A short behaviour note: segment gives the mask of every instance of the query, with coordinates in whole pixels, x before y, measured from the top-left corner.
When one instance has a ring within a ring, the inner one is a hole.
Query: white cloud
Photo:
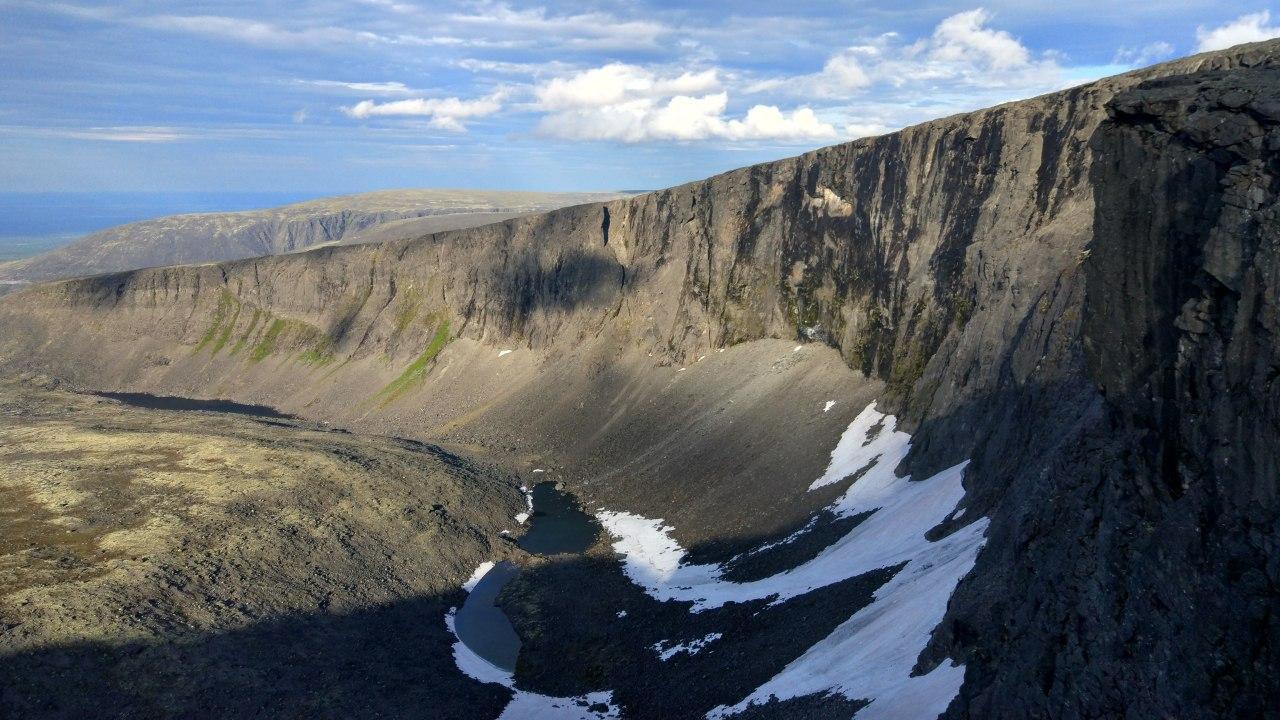
[[[239,18],[207,15],[191,16],[157,15],[135,18],[133,23],[148,28],[183,32],[236,41],[264,47],[293,47],[380,41],[380,36],[370,32],[356,31],[340,27],[315,27],[296,30],[284,28],[270,23]]]
[[[1215,28],[1207,29],[1203,26],[1198,27],[1196,33],[1198,42],[1197,52],[1223,49],[1239,44],[1260,41],[1280,36],[1280,26],[1268,25],[1271,13],[1263,11],[1258,13],[1243,15],[1231,22]]]
[[[337,24],[288,27],[268,21],[217,15],[130,15],[115,7],[94,8],[64,3],[50,3],[40,7],[47,11],[70,17],[100,22],[121,24],[155,30],[184,33],[271,49],[294,49],[305,48],[325,50],[353,45],[409,46],[414,47],[439,46],[469,46],[492,47],[512,44],[446,35],[423,36],[406,33],[380,33]]]
[[[671,32],[670,28],[660,23],[647,20],[626,20],[604,12],[590,12],[568,15],[552,15],[544,8],[517,10],[504,3],[483,3],[478,11],[468,14],[455,14],[447,18],[448,22],[480,29],[484,32],[516,37],[524,42],[546,44],[552,42],[580,48],[609,49],[642,48],[656,47],[659,38]]]
[[[359,94],[366,94],[390,96],[402,96],[419,94],[423,91],[413,89],[401,82],[394,81],[386,82],[353,82],[326,80],[296,80],[297,83],[317,87],[344,90]]]
[[[432,127],[455,132],[465,132],[466,128],[463,121],[494,114],[501,109],[505,93],[500,91],[485,97],[469,100],[463,100],[456,97],[438,98],[417,98],[377,103],[371,100],[365,100],[353,106],[341,108],[348,116],[359,119],[394,116],[403,117],[426,117]]]
[[[928,37],[908,44],[896,33],[887,33],[869,41],[842,49],[829,57],[820,72],[796,77],[765,79],[748,87],[749,92],[782,92],[809,97],[849,99],[875,91],[883,96],[901,95],[904,100],[939,94],[974,93],[1001,88],[1007,94],[1044,92],[1060,86],[1063,80],[1061,69],[1051,56],[1036,57],[1018,40],[1007,32],[987,27],[992,17],[986,10],[978,9],[955,14],[942,20]]]
[[[538,125],[540,134],[575,140],[607,140],[624,142],[720,140],[814,140],[835,137],[834,126],[820,120],[812,110],[804,107],[788,112],[770,105],[755,105],[741,118],[726,117],[729,98],[727,91],[707,92],[720,84],[715,70],[664,77],[637,66],[612,64],[563,78],[557,78],[537,88],[538,106],[547,112]]]
[[[535,89],[540,108],[553,111],[569,109],[610,106],[630,99],[655,98],[703,93],[719,88],[717,70],[712,69],[696,73],[686,72],[674,77],[661,77],[643,67],[618,63],[612,63],[601,67],[580,72],[568,77],[555,78]]]
[[[992,18],[988,12],[981,8],[953,15],[943,20],[935,29],[932,39],[926,46],[930,60],[937,62],[949,62],[988,68],[995,71],[1004,71],[1025,67],[1031,60],[1029,51],[1017,40],[1007,32],[985,28],[986,23]]]
[[[1123,47],[1118,50],[1113,59],[1113,64],[1135,67],[1147,66],[1170,57],[1176,50],[1169,42],[1157,41],[1138,48]]]
[[[173,128],[167,127],[143,126],[119,126],[115,127],[96,127],[79,130],[53,131],[51,135],[74,139],[137,143],[161,143],[172,142],[188,138],[189,136]]]
[[[452,63],[456,66],[474,73],[490,73],[506,75],[520,75],[534,77],[539,77],[555,73],[567,73],[575,67],[569,63],[558,61],[550,61],[537,63],[488,60],[472,58],[465,58]]]

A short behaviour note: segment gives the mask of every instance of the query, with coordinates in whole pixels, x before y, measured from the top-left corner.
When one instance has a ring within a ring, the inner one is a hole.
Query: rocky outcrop
[[[711,556],[779,532],[824,500],[804,493],[834,443],[833,430],[794,409],[840,391],[837,414],[876,398],[915,434],[905,468],[919,477],[968,459],[966,514],[934,529],[940,536],[983,516],[990,518],[987,543],[918,664],[922,673],[949,657],[966,664],[966,682],[947,714],[952,717],[1256,717],[1277,706],[1277,517],[1276,210],[1280,44],[1272,42],[1199,56],[1033,99],[962,115],[649,194],[405,241],[195,267],[162,268],[38,286],[0,303],[0,364],[37,366],[81,385],[269,401],[288,410],[366,428],[442,437],[551,459],[579,478],[583,496],[672,521],[682,542]],[[512,365],[496,365],[502,349],[516,351]]]

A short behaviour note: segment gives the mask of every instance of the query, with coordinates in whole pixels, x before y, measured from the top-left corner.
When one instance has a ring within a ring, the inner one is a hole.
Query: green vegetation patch
[[[396,307],[394,318],[394,331],[396,335],[400,335],[417,318],[421,310],[421,294],[413,288],[407,288],[401,295]]]
[[[220,338],[225,334],[229,335],[230,329],[234,327],[235,319],[239,314],[240,302],[236,297],[224,289],[219,296],[217,305],[215,309],[211,326],[206,331],[192,353],[198,353],[211,343]],[[224,323],[227,323],[227,330],[223,331]],[[228,320],[228,316],[234,311],[235,314]],[[216,354],[217,350],[212,351]]]
[[[228,323],[226,323],[211,349],[211,355],[217,355],[227,344],[236,325],[242,308],[241,304],[237,301],[234,313]]]
[[[253,362],[258,362],[274,352],[276,343],[279,337],[286,327],[286,321],[282,319],[275,319],[268,328],[261,340],[251,349],[249,358]]]
[[[246,346],[264,313],[255,307],[250,322],[244,333],[240,336],[237,342],[233,347],[229,354],[235,356]]]
[[[301,353],[298,358],[301,363],[315,367],[323,367],[333,362],[336,358],[335,354],[331,351],[322,349],[312,348]]]
[[[379,391],[375,396],[375,400],[379,401],[382,407],[392,402],[418,382],[426,375],[431,364],[447,344],[449,337],[449,323],[446,319],[441,321],[436,330],[432,339],[426,348],[404,371],[401,375]]]

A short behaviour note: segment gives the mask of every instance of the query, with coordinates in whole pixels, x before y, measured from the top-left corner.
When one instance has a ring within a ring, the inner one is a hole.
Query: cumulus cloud
[[[1258,13],[1243,15],[1231,22],[1215,28],[1198,27],[1196,33],[1198,43],[1197,52],[1223,49],[1239,44],[1260,41],[1280,36],[1280,26],[1270,25],[1270,12],[1263,11]]]
[[[343,112],[352,118],[363,119],[378,117],[425,117],[431,127],[456,132],[466,132],[464,121],[497,113],[501,109],[505,93],[499,92],[481,98],[465,100],[456,97],[438,98],[416,98],[379,103],[372,100],[364,100],[353,106],[342,108]]]
[[[827,106],[824,117],[840,117],[845,137],[873,135],[938,116],[961,112],[1058,89],[1072,84],[1072,76],[1060,66],[1054,53],[1034,53],[1012,34],[991,26],[994,17],[983,8],[957,13],[943,19],[927,35],[913,40],[896,33],[886,33],[837,50],[827,57],[818,71],[804,75],[759,78],[742,86],[745,93],[818,101]]]
[[[540,134],[576,140],[610,140],[623,142],[721,140],[811,140],[835,137],[835,127],[821,120],[806,106],[786,113],[775,106],[755,105],[741,117],[728,117],[729,94],[720,88],[719,74],[715,69],[664,76],[634,65],[615,63],[551,80],[536,88],[537,107],[546,112],[538,126]]]
[[[535,92],[541,109],[554,111],[567,109],[611,106],[631,99],[655,98],[702,93],[719,88],[718,72],[713,69],[695,73],[686,72],[674,77],[661,77],[642,67],[620,63],[612,63],[601,67],[554,79],[538,87]]]
[[[777,92],[827,99],[849,99],[874,92],[886,98],[897,94],[906,99],[941,93],[954,95],[962,92],[981,95],[985,91],[999,90],[1006,95],[1042,92],[1061,86],[1064,74],[1052,55],[1036,56],[1009,32],[988,27],[993,16],[982,8],[955,14],[942,20],[928,36],[910,43],[897,33],[888,33],[862,43],[844,48],[829,56],[820,71],[806,75],[757,81],[747,87],[748,92]]]

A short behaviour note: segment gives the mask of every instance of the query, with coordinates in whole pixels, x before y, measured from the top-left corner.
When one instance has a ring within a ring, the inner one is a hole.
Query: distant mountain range
[[[621,197],[629,193],[565,193],[431,189],[427,190],[391,190],[333,197],[253,211],[181,214],[127,224],[95,232],[71,243],[36,256],[0,264],[0,290],[31,282],[158,266],[223,261],[291,252],[328,244],[349,244],[407,238],[501,221],[524,214]]]

